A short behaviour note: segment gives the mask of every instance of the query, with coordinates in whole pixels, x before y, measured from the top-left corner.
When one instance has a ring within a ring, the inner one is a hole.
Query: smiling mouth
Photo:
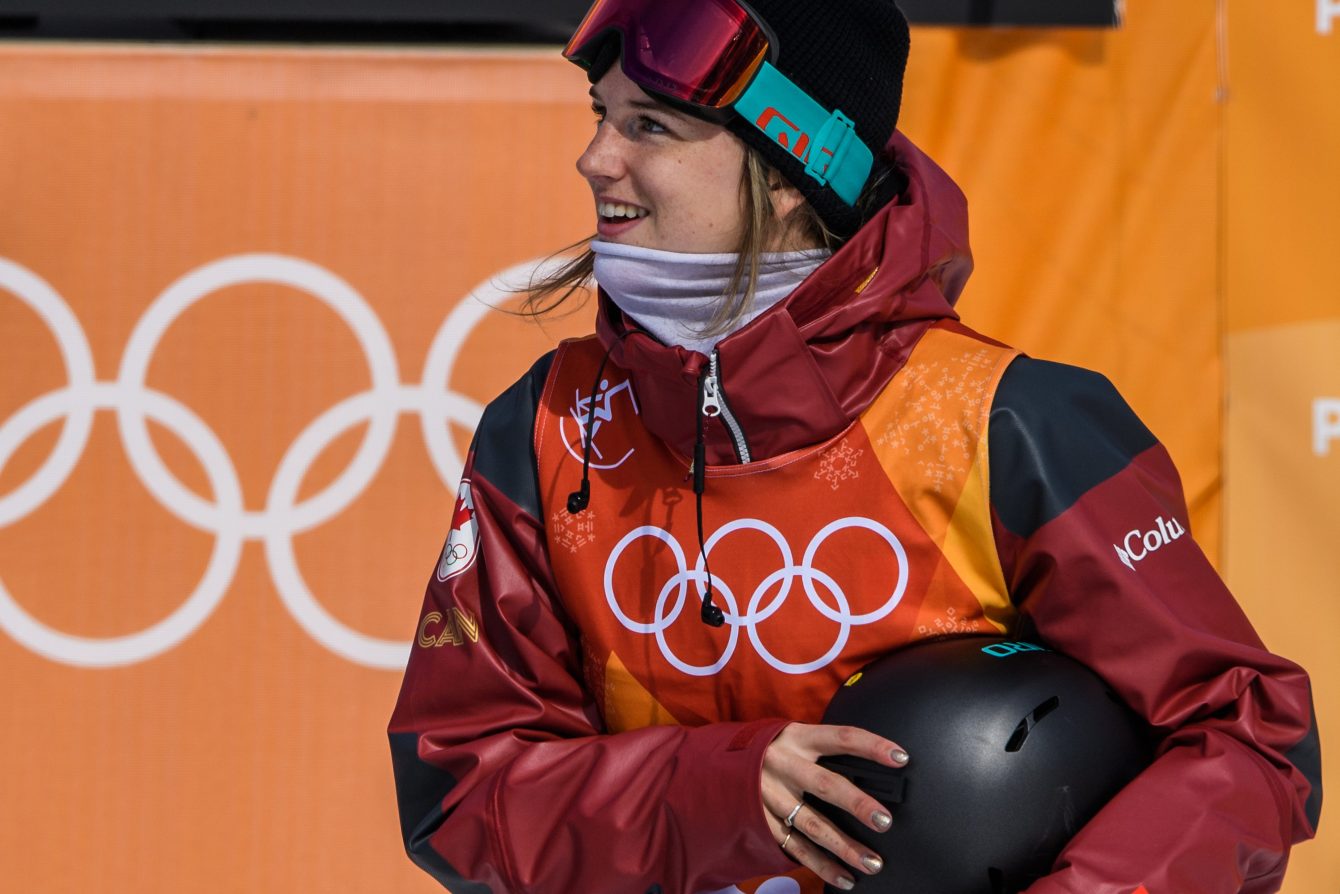
[[[599,202],[597,206],[598,214],[602,222],[614,224],[636,220],[647,217],[650,213],[648,210],[631,205],[609,202]]]

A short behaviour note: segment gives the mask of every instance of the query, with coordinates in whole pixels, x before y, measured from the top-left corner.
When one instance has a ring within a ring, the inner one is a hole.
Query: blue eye
[[[647,133],[664,133],[668,130],[659,122],[646,116],[640,116],[638,120],[639,129]]]

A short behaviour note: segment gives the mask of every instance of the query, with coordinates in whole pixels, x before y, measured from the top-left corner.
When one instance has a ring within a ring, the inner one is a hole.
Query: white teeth
[[[600,202],[598,206],[598,212],[601,217],[610,218],[624,218],[633,219],[645,217],[650,213],[646,210],[623,204]]]

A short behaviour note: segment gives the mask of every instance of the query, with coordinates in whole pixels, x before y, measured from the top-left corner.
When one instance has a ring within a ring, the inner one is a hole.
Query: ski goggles
[[[595,62],[594,54],[612,30],[623,37],[623,70],[632,81],[670,99],[705,109],[726,109],[737,100],[769,54],[772,43],[759,21],[735,0],[692,0],[686,3],[661,0],[596,0],[563,52],[567,59],[588,68]]]
[[[805,175],[830,188],[849,205],[854,205],[873,166],[873,154],[856,135],[853,122],[838,110],[828,111],[770,63],[776,44],[761,21],[739,0],[693,0],[669,3],[664,0],[596,0],[563,52],[566,59],[590,70],[606,50],[606,40],[616,33],[621,39],[621,68],[627,77],[646,91],[720,122],[737,113],[805,165]]]

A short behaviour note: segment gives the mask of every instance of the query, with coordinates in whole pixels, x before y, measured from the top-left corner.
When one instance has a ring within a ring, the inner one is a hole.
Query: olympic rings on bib
[[[326,610],[308,588],[297,565],[292,537],[331,521],[357,499],[377,475],[391,447],[401,413],[418,413],[431,462],[450,493],[457,484],[463,460],[452,442],[447,422],[475,428],[483,411],[479,403],[447,389],[461,346],[491,306],[511,296],[505,285],[551,274],[554,262],[532,261],[511,267],[472,290],[442,323],[431,344],[420,383],[401,384],[397,359],[388,334],[370,305],[344,280],[312,262],[271,253],[231,256],[202,266],[173,283],[151,304],[130,335],[115,382],[96,382],[91,347],[73,311],[48,283],[24,267],[0,257],[0,290],[11,292],[36,312],[55,337],[63,359],[68,385],[32,400],[0,424],[0,471],[34,432],[60,419],[65,421],[52,453],[29,479],[0,498],[0,529],[32,514],[62,487],[83,455],[97,410],[115,412],[124,450],[137,477],[156,500],[182,522],[213,534],[217,538],[202,580],[185,602],[161,621],[130,635],[100,639],[70,635],[49,627],[26,611],[6,589],[0,567],[0,627],[24,647],[49,659],[74,666],[107,667],[134,664],[169,651],[191,636],[209,617],[232,585],[245,541],[262,541],[272,580],[285,607],[302,628],[326,649],[356,664],[385,669],[403,669],[411,644],[374,638],[346,626]],[[171,324],[205,296],[240,283],[277,283],[315,297],[337,313],[354,334],[367,362],[372,387],[338,403],[313,420],[285,452],[270,484],[265,508],[253,512],[243,506],[241,482],[228,451],[198,415],[169,395],[146,386],[146,374],[157,346]],[[212,502],[192,492],[171,473],[148,436],[148,418],[165,427],[190,450],[209,480]],[[335,439],[364,422],[368,430],[348,467],[321,492],[300,501],[297,494],[314,462]]]
[[[717,530],[707,541],[693,568],[689,569],[683,548],[670,533],[657,526],[641,526],[627,533],[611,551],[604,570],[604,589],[609,607],[622,626],[635,633],[654,636],[662,656],[673,667],[690,676],[712,676],[720,672],[731,659],[737,647],[742,627],[755,651],[770,667],[787,674],[805,674],[828,665],[839,655],[849,638],[852,627],[873,624],[889,615],[901,601],[906,590],[909,564],[905,548],[892,531],[882,524],[866,517],[848,517],[835,520],[820,530],[809,543],[799,564],[795,562],[790,544],[775,526],[755,518],[736,519]],[[699,600],[706,590],[705,558],[728,534],[750,529],[767,535],[779,549],[780,566],[756,585],[743,615],[729,581],[728,564],[712,574],[714,592],[723,600],[728,636],[721,655],[710,665],[691,665],[672,651],[664,632],[677,621],[688,599],[689,583],[696,584]],[[813,566],[818,550],[831,535],[850,528],[870,531],[887,546],[897,562],[897,579],[884,603],[870,612],[853,614],[845,592],[834,578]],[[835,642],[824,654],[811,661],[796,664],[779,659],[765,647],[759,627],[785,604],[797,580],[813,608],[824,618],[839,625]],[[669,548],[678,569],[660,586],[650,623],[634,619],[625,612],[614,586],[614,571],[625,549],[644,536],[659,540]],[[776,587],[777,592],[765,605],[764,598]],[[816,584],[828,593],[828,600],[821,596]]]

